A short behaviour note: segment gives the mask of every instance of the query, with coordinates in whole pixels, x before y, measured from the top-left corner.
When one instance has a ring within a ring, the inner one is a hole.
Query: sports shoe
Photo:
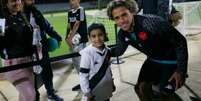
[[[48,101],[64,101],[64,99],[59,96],[55,94],[51,95],[48,96]]]

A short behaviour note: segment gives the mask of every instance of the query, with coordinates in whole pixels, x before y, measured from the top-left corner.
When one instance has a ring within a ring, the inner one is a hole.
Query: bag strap
[[[111,57],[111,53],[109,49],[105,57],[104,61],[99,70],[89,81],[89,86],[91,90],[95,88],[96,86],[102,79],[106,73],[107,70],[109,66],[109,61]]]

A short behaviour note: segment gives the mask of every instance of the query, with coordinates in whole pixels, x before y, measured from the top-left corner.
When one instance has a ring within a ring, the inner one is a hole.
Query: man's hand
[[[182,87],[184,83],[184,79],[182,74],[178,72],[174,72],[173,74],[168,81],[171,82],[171,81],[175,81],[176,86],[175,89],[177,89],[181,87],[181,85]]]
[[[182,18],[182,14],[180,12],[177,12],[170,14],[170,20],[172,21],[172,25],[175,26],[177,26],[180,22],[180,21]]]

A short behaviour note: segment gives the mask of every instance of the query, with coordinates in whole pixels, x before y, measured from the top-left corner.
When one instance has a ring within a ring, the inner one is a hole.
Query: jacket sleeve
[[[48,22],[49,21],[45,19],[44,22],[45,20],[44,24],[45,22],[45,28],[44,26],[45,30],[45,31],[49,36],[54,38],[58,41],[62,41],[62,39],[60,35],[54,30],[53,26],[50,26],[52,25]]]
[[[62,41],[62,39],[60,35],[54,30],[53,26],[51,26],[51,24],[47,21],[49,20],[45,19],[41,12],[35,7],[33,7],[32,10],[33,13],[36,18],[37,22],[36,23],[40,26],[41,30],[45,31],[49,36],[54,38],[58,41]]]
[[[188,56],[187,41],[183,35],[177,30],[167,22],[163,20],[155,18],[153,19],[147,19],[147,21],[144,21],[144,25],[151,26],[153,27],[147,27],[147,29],[153,33],[157,34],[164,40],[170,42],[173,46],[176,52],[177,62],[177,71],[185,74],[187,73]],[[148,21],[148,20],[152,20],[153,21]]]
[[[112,57],[119,56],[123,55],[123,54],[126,50],[128,46],[128,43],[124,41],[126,40],[124,39],[122,31],[119,31],[118,34],[117,42],[115,46],[111,47],[111,55]]]

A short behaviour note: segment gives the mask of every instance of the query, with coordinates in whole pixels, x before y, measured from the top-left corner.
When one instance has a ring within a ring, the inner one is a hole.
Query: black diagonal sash
[[[92,90],[95,88],[97,84],[101,81],[105,74],[109,66],[109,61],[111,57],[111,53],[109,49],[105,57],[104,61],[99,70],[89,81],[89,88]],[[78,85],[79,90],[80,89],[80,85]]]
[[[99,70],[89,81],[89,86],[92,91],[96,86],[102,79],[106,73],[107,70],[109,66],[109,62],[111,55],[110,51],[109,49],[105,57],[104,61]]]

